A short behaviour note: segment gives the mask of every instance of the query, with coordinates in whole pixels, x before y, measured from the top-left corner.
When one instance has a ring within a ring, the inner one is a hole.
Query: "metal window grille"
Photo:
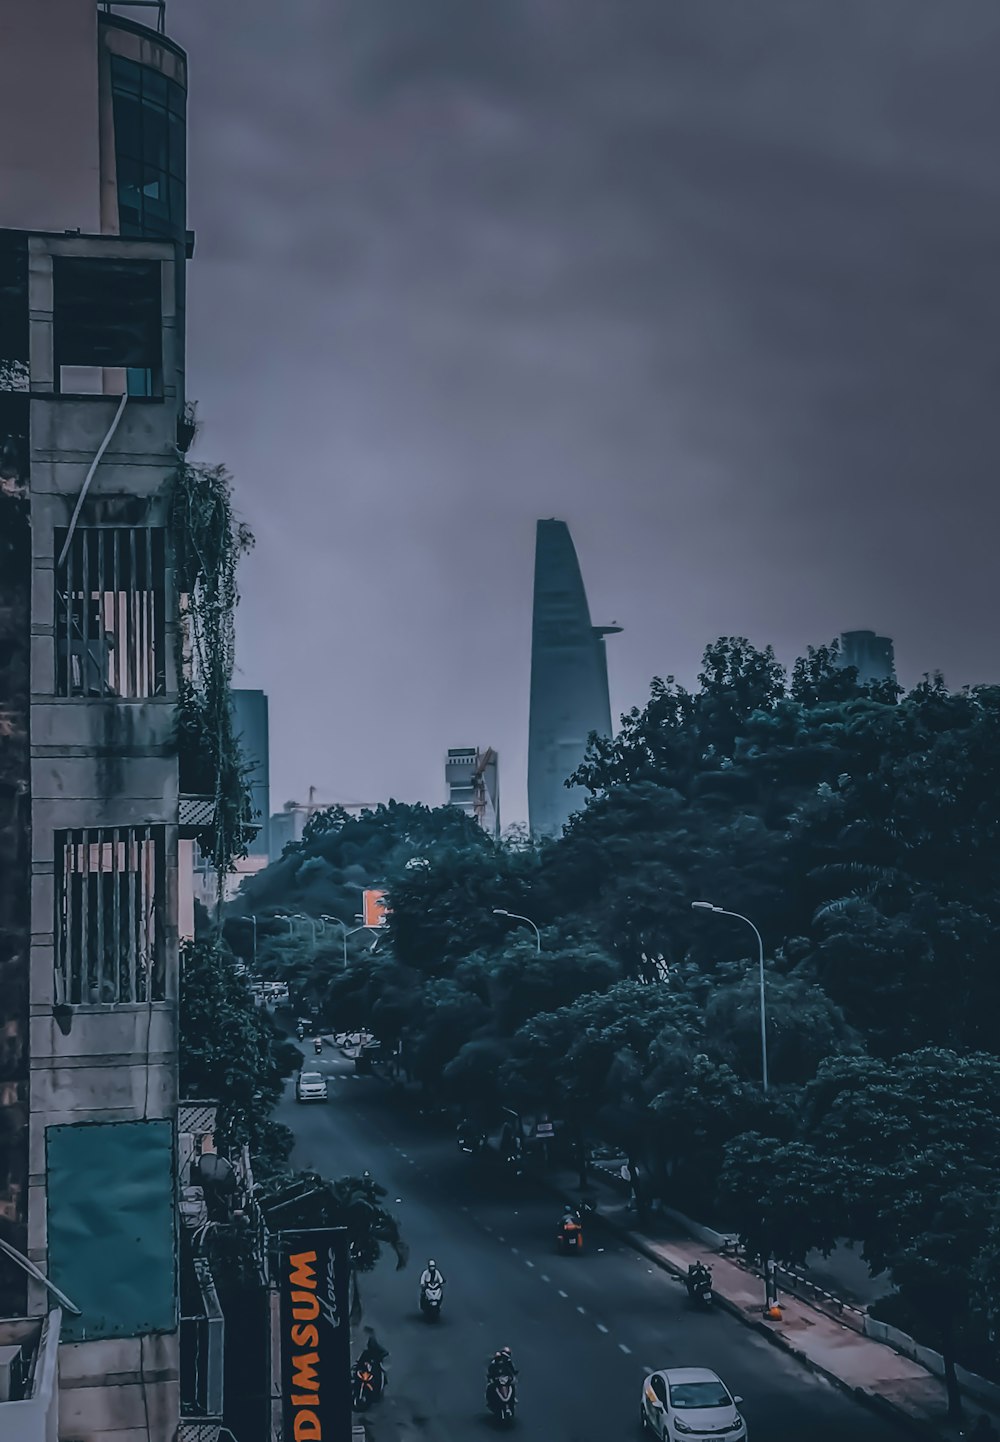
[[[166,688],[164,632],[165,538],[163,528],[125,528],[81,527],[74,532],[66,558],[56,577],[57,678],[56,693],[63,696],[143,698],[163,694]],[[55,531],[56,555],[61,553],[67,532]]]
[[[70,1004],[149,1002],[165,999],[163,904],[165,876],[164,834],[162,826],[131,828],[96,828],[62,832],[57,835],[56,1000]]]

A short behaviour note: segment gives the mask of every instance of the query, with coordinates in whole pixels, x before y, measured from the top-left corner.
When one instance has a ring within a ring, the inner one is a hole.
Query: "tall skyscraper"
[[[576,553],[566,522],[550,519],[537,522],[533,613],[528,764],[529,827],[534,835],[558,835],[569,816],[583,804],[583,794],[563,784],[583,760],[590,732],[612,735],[608,680],[604,637],[622,630],[618,625],[593,626]]]
[[[874,682],[895,680],[894,648],[891,638],[879,636],[869,630],[843,632],[840,638],[840,657],[842,665],[856,667],[858,674],[858,681],[863,684]]]

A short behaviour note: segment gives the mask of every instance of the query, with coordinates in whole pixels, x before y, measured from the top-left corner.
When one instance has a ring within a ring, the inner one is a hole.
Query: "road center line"
[[[534,1268],[534,1263],[529,1259],[525,1259],[526,1266],[530,1268]]]
[[[578,1305],[576,1309],[580,1315],[586,1315],[586,1310],[582,1305]]]
[[[596,1325],[599,1331],[604,1334],[608,1334],[608,1328],[604,1324],[598,1323]]]
[[[544,1282],[549,1283],[551,1279],[547,1274],[541,1273],[540,1277]]]
[[[626,1355],[631,1355],[631,1349],[627,1345],[623,1343],[618,1344],[620,1350]]]
[[[514,1255],[519,1255],[519,1248],[512,1246],[511,1250]]]
[[[560,1288],[558,1291],[558,1295],[564,1299],[568,1299],[568,1294]]]

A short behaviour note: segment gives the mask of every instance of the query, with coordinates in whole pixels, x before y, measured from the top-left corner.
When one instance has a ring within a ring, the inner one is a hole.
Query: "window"
[[[125,371],[122,388],[131,394],[152,395],[160,393],[162,364],[161,268],[159,262],[99,258],[55,257],[53,264],[54,300],[54,358],[60,393],[105,393],[105,369]]]
[[[80,527],[74,532],[65,560],[56,575],[56,692],[59,696],[148,698],[166,692],[164,624],[165,541],[163,528],[120,528]],[[61,555],[67,531],[55,531],[56,556]]]
[[[186,220],[185,182],[186,160],[185,94],[182,88],[156,70],[113,55],[111,66],[119,208],[119,227],[122,235],[183,238]]]
[[[163,1001],[165,994],[163,917],[164,875],[164,835],[162,826],[131,828],[95,828],[57,833],[56,853],[56,1000],[70,1005]]]
[[[0,232],[0,391],[27,391],[29,387],[29,365],[28,251],[25,237]]]

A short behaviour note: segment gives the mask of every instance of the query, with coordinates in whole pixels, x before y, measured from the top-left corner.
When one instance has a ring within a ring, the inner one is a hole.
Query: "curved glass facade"
[[[185,90],[157,70],[112,54],[111,67],[120,234],[184,240],[186,218],[186,157]]]
[[[617,626],[593,627],[575,549],[566,523],[553,519],[537,522],[531,667],[528,767],[529,826],[534,835],[558,835],[573,811],[581,810],[587,795],[578,789],[568,789],[564,783],[584,759],[591,730],[608,737],[612,730],[604,636],[621,629]]]

